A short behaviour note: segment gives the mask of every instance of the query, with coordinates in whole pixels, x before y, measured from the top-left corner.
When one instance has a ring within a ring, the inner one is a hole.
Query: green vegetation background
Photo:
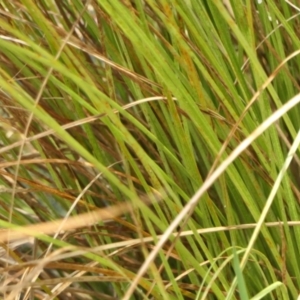
[[[45,234],[33,239],[2,239],[0,292],[5,299],[14,299],[21,293],[25,299],[260,299],[297,299],[300,283],[300,229],[295,221],[299,221],[300,169],[297,134],[300,125],[299,104],[288,110],[281,110],[283,118],[272,120],[270,128],[263,128],[256,140],[252,132],[299,93],[300,10],[285,0],[256,1],[148,0],[107,0],[73,1],[37,0],[5,1],[0,2],[0,95],[1,99],[0,224],[3,229],[49,222],[62,218],[68,219],[100,208],[104,209],[127,202],[131,207],[104,221],[95,222],[72,230],[49,232],[30,230],[29,235]],[[251,141],[202,194],[193,210],[176,229],[187,235],[176,239],[172,237],[164,244],[144,274],[138,272],[157,243],[158,235],[162,235],[222,162],[229,162],[230,154],[245,140]],[[294,153],[288,154],[293,141],[295,157],[284,175],[283,165]],[[137,286],[133,284],[138,273],[142,275]],[[210,229],[204,235],[198,232],[204,229]]]

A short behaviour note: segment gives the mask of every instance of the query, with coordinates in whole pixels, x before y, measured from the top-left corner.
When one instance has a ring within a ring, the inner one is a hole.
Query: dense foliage
[[[253,1],[187,0],[2,0],[0,4],[0,143],[0,227],[0,294],[6,299],[69,299],[262,299],[297,299],[300,283],[300,210],[300,170],[298,129],[300,125],[299,90],[300,10],[289,1],[279,0]]]

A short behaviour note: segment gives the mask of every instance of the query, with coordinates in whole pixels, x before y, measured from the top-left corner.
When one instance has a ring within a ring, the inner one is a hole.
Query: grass
[[[81,1],[27,0],[13,2],[3,0],[0,5],[0,85],[1,89],[0,172],[1,201],[0,212],[0,250],[1,270],[0,293],[6,299],[95,299],[297,299],[300,282],[299,253],[300,249],[299,206],[299,102],[299,9],[289,1],[237,1],[233,7],[230,1],[122,0]]]

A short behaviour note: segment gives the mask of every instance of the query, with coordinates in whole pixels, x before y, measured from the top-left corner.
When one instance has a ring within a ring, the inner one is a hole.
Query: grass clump
[[[298,257],[300,249],[299,208],[299,117],[299,9],[288,1],[237,1],[233,7],[230,1],[120,0],[82,1],[26,0],[13,2],[3,0],[0,5],[0,40],[1,150],[0,173],[1,197],[0,216],[1,276],[0,293],[4,299],[104,299],[287,299],[296,299],[300,282],[300,269]]]

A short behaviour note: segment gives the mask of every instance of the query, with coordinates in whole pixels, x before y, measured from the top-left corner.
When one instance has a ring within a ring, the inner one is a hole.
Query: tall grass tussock
[[[35,0],[2,0],[0,4],[0,287],[0,299],[125,300],[153,299],[180,300],[299,299],[300,275],[300,162],[299,155],[300,133],[300,9],[298,1],[276,0],[222,0]]]

